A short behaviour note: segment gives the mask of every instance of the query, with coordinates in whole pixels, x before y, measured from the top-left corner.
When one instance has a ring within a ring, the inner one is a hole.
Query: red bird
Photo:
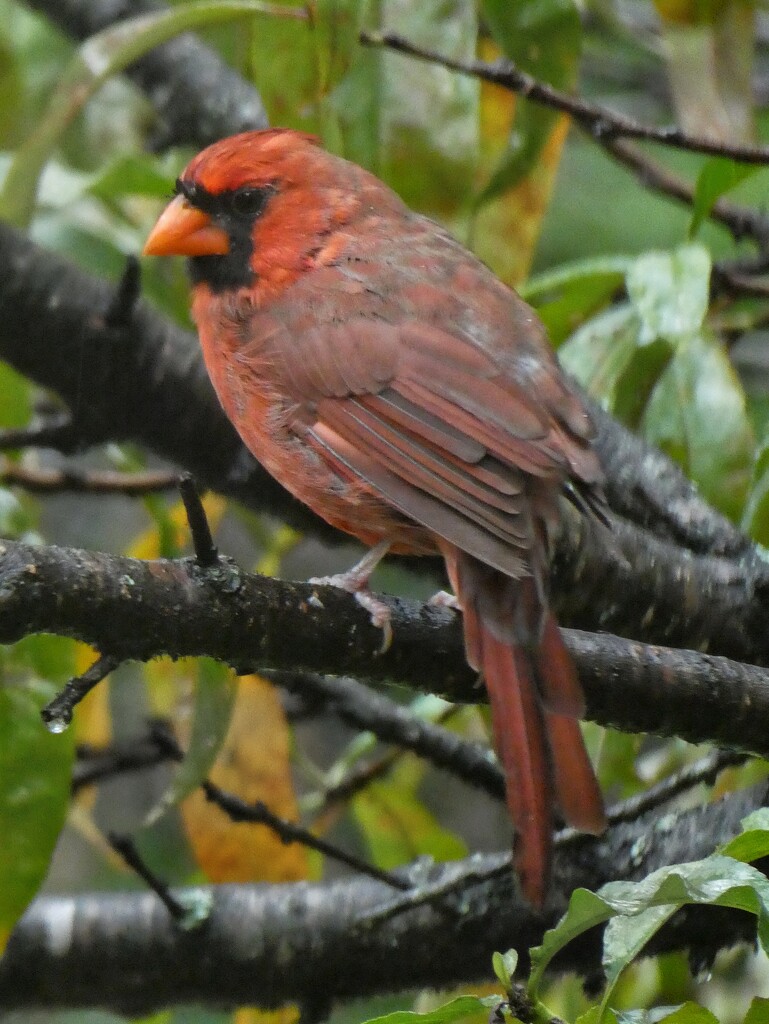
[[[223,139],[194,158],[177,181],[175,195],[146,242],[145,254],[186,254],[194,287],[192,307],[206,364],[221,403],[248,448],[279,482],[328,522],[382,552],[443,556],[463,617],[467,659],[482,675],[491,701],[495,747],[505,772],[508,807],[517,831],[513,856],[525,896],[538,907],[545,901],[551,857],[554,803],[577,829],[598,834],[606,827],[602,801],[576,719],[584,712],[583,693],[547,601],[548,554],[559,520],[559,496],[567,485],[576,503],[601,512],[601,468],[591,445],[593,425],[582,403],[560,371],[541,324],[528,306],[442,228],[408,209],[394,193],[366,170],[322,150],[311,136],[277,128]]]

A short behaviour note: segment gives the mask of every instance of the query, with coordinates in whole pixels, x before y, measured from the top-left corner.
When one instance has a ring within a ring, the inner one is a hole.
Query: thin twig
[[[63,690],[41,709],[41,717],[51,732],[62,732],[71,722],[74,709],[94,687],[119,666],[121,659],[111,655],[102,655],[83,674],[68,681]]]
[[[105,325],[113,329],[124,330],[130,325],[134,310],[141,294],[141,271],[139,259],[132,255],[127,257],[124,269],[104,318]]]
[[[661,781],[647,790],[612,806],[607,811],[607,819],[611,825],[635,820],[643,814],[666,803],[675,797],[699,784],[713,785],[718,774],[725,768],[742,764],[748,759],[744,752],[732,750],[716,749]]]
[[[421,47],[395,32],[363,32],[359,35],[363,45],[383,47],[500,85],[546,107],[568,114],[600,142],[607,139],[632,138],[661,144],[675,148],[709,155],[729,157],[740,162],[764,165],[769,163],[769,147],[727,143],[699,136],[692,136],[675,126],[661,128],[646,124],[611,108],[563,92],[523,71],[506,58],[491,63],[480,60],[463,60],[449,57],[425,47]]]
[[[238,797],[223,790],[214,783],[207,779],[200,783],[207,799],[216,805],[234,822],[262,824],[271,829],[283,843],[288,844],[295,842],[316,850],[332,859],[345,864],[361,874],[383,882],[392,887],[402,891],[410,889],[410,883],[389,872],[383,871],[327,842],[296,823],[287,821],[277,816],[261,801],[247,803]],[[181,760],[184,755],[173,734],[162,722],[154,723],[153,734],[156,743],[174,759]]]
[[[694,187],[668,168],[649,157],[637,146],[623,140],[598,138],[598,142],[619,162],[634,173],[643,186],[664,194],[687,205],[692,205],[694,201]],[[712,207],[708,217],[724,225],[737,240],[747,236],[755,238],[763,250],[769,242],[769,219],[753,208],[736,204],[722,197]]]
[[[278,817],[261,801],[248,803],[233,795],[227,793],[211,782],[207,780],[201,784],[207,798],[222,810],[235,822],[262,824],[270,828],[284,844],[298,843],[315,850],[350,867],[355,871],[382,882],[400,891],[408,891],[411,887],[411,883],[395,874],[378,868],[320,838],[297,824]]]
[[[52,493],[69,492],[99,494],[118,494],[134,496],[178,488],[179,478],[178,472],[160,470],[131,473],[122,473],[113,471],[83,470],[73,467],[54,469],[32,468],[0,458],[0,483],[22,487],[33,493]]]
[[[381,740],[410,751],[447,770],[470,785],[482,789],[497,799],[504,799],[504,778],[488,747],[470,742],[438,725],[415,718],[410,710],[348,677],[325,676],[314,673],[265,671],[264,675],[290,691],[319,694],[327,701],[330,708],[349,725],[371,731]]]
[[[500,85],[546,107],[569,114],[586,133],[620,162],[635,173],[644,186],[663,193],[689,205],[694,201],[694,190],[689,183],[647,156],[637,147],[626,141],[631,138],[655,142],[679,149],[727,157],[749,163],[769,164],[769,147],[744,146],[691,136],[675,127],[662,128],[646,125],[610,108],[566,94],[522,71],[506,59],[490,63],[479,60],[458,60],[417,45],[395,33],[378,33],[362,32],[360,39],[365,45],[380,46]],[[769,220],[758,211],[720,198],[707,215],[728,228],[736,240],[751,235],[762,249],[769,247]],[[728,276],[724,278],[733,290],[761,296],[767,294],[764,284],[739,275]]]
[[[172,895],[167,885],[150,869],[141,856],[132,838],[109,831],[107,838],[110,845],[122,858],[125,862],[152,890],[166,907],[172,917],[177,921],[183,920],[187,914],[185,906]]]
[[[214,543],[208,519],[193,477],[189,474],[183,474],[179,481],[179,490],[185,509],[193,543],[196,558],[199,565],[203,568],[210,568],[217,564],[219,560],[218,550]]]
[[[72,453],[84,445],[80,429],[69,414],[61,414],[49,417],[38,423],[19,428],[11,428],[0,430],[0,452],[31,447],[47,447],[66,454]]]
[[[337,783],[328,786],[321,792],[322,803],[312,811],[316,818],[322,815],[331,805],[346,802],[375,782],[389,774],[403,755],[403,751],[399,749],[394,749],[377,758],[369,759],[357,765],[351,770]]]
[[[101,747],[79,744],[77,748],[77,760],[73,770],[72,783],[73,793],[89,785],[97,784],[114,777],[155,767],[168,761],[177,759],[158,738],[154,722],[147,736],[119,744]]]

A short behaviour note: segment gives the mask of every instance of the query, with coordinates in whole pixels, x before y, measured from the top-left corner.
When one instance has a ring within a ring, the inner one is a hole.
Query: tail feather
[[[550,711],[572,718],[584,718],[585,708],[584,695],[571,656],[566,648],[554,616],[549,611],[545,617],[538,645],[534,649],[538,679],[542,690],[543,701]]]
[[[553,764],[554,784],[559,806],[566,821],[578,830],[596,835],[602,834],[607,825],[602,794],[586,750],[578,720],[547,711],[546,716],[548,738]]]
[[[558,802],[566,821],[578,830],[598,835],[605,831],[606,823],[602,795],[585,748],[578,719],[584,716],[585,706],[583,692],[572,660],[565,646],[554,616],[549,612],[546,617],[540,643],[535,653],[537,672],[546,708],[546,721]]]
[[[553,804],[557,801],[567,821],[580,830],[599,835],[606,825],[601,793],[584,745],[578,719],[584,712],[584,698],[576,672],[553,615],[542,604],[541,590],[531,578],[516,580],[484,566],[447,544],[443,551],[449,574],[462,609],[468,662],[482,673],[491,704],[495,748],[505,774],[507,805],[516,829],[514,861],[524,894],[533,905],[542,906],[546,895],[552,855]]]
[[[481,625],[479,631],[481,642],[480,666],[491,704],[494,745],[505,775],[507,806],[517,831],[513,850],[515,866],[526,898],[535,906],[543,906],[550,869],[553,824],[552,815],[553,794],[547,742],[534,680],[525,652],[498,639]],[[475,620],[474,610],[465,610],[466,619]]]

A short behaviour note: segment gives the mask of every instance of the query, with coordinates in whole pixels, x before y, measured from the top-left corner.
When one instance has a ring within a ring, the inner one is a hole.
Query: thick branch
[[[186,34],[177,37],[148,53],[128,69],[127,75],[148,95],[162,124],[153,139],[156,149],[179,144],[202,148],[225,135],[268,126],[267,116],[257,91],[194,35]],[[120,20],[159,9],[165,6],[151,0],[26,0],[28,6],[41,13],[74,39],[81,40]]]
[[[32,632],[52,632],[81,639],[112,658],[146,660],[165,653],[175,657],[206,654],[244,669],[252,667],[353,675],[373,681],[393,681],[475,703],[480,698],[475,679],[465,662],[459,617],[447,610],[389,597],[395,642],[381,655],[381,634],[352,596],[336,589],[251,575],[226,562],[204,571],[192,560],[144,561],[99,553],[5,542],[0,547],[0,642],[13,642]],[[588,717],[630,731],[646,731],[704,741],[769,755],[769,675],[763,669],[693,652],[652,647],[613,636],[566,631],[567,640],[585,688]],[[730,607],[731,592],[727,578],[722,594],[707,586],[713,636],[725,630],[724,643],[740,640],[741,609]],[[750,647],[769,661],[769,639],[760,616]],[[692,557],[691,562],[717,562]]]
[[[489,976],[492,951],[514,947],[523,953],[541,940],[543,930],[564,907],[567,896],[577,884],[595,888],[614,877],[641,878],[663,864],[698,859],[739,831],[739,820],[764,801],[763,785],[663,822],[654,813],[634,823],[617,825],[599,840],[582,837],[559,846],[555,855],[553,911],[543,920],[517,899],[507,857],[476,855],[472,860],[437,866],[412,894],[396,895],[384,885],[361,879],[336,883],[257,886],[220,886],[211,892],[214,906],[207,921],[194,931],[182,931],[151,892],[47,898],[36,901],[15,930],[0,965],[0,1004],[6,1010],[37,1007],[102,1007],[132,1015],[147,1014],[178,1003],[275,1006],[294,1001],[319,1010],[317,1003],[424,986],[448,986]],[[755,921],[750,916],[706,911],[680,915],[655,944],[656,949],[689,947],[705,958],[719,948],[755,936]],[[570,945],[558,967],[588,973],[600,965],[595,938]]]

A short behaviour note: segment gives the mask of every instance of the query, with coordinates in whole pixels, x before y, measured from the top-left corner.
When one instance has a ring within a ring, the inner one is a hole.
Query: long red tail
[[[600,834],[606,826],[603,803],[577,720],[584,710],[583,695],[576,673],[553,616],[541,608],[532,579],[514,580],[476,562],[456,549],[443,552],[463,612],[467,660],[482,673],[491,705],[495,749],[505,774],[508,809],[515,825],[514,862],[526,898],[535,906],[543,906],[547,890],[551,862],[554,803],[559,805],[566,821],[580,830]],[[544,626],[532,625],[533,617],[543,621]]]

